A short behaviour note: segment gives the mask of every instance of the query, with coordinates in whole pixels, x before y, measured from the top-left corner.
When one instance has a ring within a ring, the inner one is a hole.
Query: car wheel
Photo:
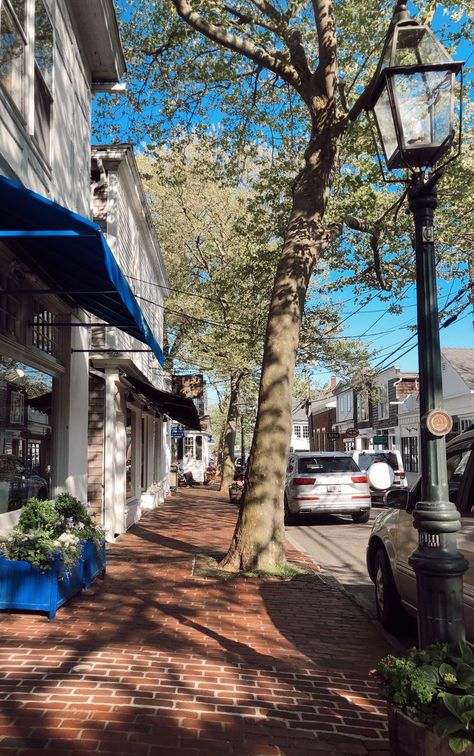
[[[363,511],[365,512],[354,513],[352,516],[354,523],[367,523],[369,520],[370,512],[368,511]]]
[[[284,500],[284,524],[289,526],[297,523],[298,519],[298,515],[293,513],[289,508],[287,497],[285,495]]]
[[[400,627],[406,615],[401,602],[400,596],[396,587],[391,569],[386,552],[383,548],[379,548],[376,553],[375,558],[375,597],[378,619],[387,630],[394,632],[400,629]]]
[[[39,492],[38,493],[37,498],[40,500],[46,500],[48,496],[47,491],[45,488],[41,488]]]

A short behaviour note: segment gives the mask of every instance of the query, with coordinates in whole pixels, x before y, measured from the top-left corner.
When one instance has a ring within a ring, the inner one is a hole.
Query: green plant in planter
[[[24,533],[37,530],[41,530],[53,533],[57,529],[58,515],[53,502],[46,500],[40,500],[36,498],[29,499],[21,510],[20,516],[17,524],[16,529]]]
[[[70,568],[80,562],[84,541],[91,539],[100,547],[104,539],[104,530],[94,523],[85,506],[77,499],[67,494],[63,494],[55,501],[43,501],[35,498],[29,499],[22,510],[17,524],[10,533],[0,538],[0,552],[9,560],[27,561],[34,567],[42,571],[50,570],[55,558],[60,558],[66,567]]]
[[[79,500],[68,493],[59,495],[55,501],[55,509],[62,523],[68,528],[74,530],[81,540],[86,540],[90,538],[99,546],[102,542],[106,533],[103,528],[95,523],[91,514],[89,513],[90,505],[85,505]]]
[[[440,737],[447,737],[452,753],[463,753],[474,741],[474,651],[465,642],[458,645],[438,644],[419,650],[415,648],[410,650],[405,657],[388,656],[382,659],[371,673],[388,701],[412,719],[429,727]]]

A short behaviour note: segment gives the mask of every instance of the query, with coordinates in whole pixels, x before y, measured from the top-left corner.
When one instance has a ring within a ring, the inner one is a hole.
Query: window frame
[[[25,16],[23,26],[12,5],[12,0],[0,0],[0,22],[4,9],[23,43],[23,61],[21,102],[18,104],[17,98],[1,80],[0,89],[5,98],[5,102],[12,108],[12,115],[19,123],[31,142],[32,147],[47,169],[50,169],[52,150],[52,140],[55,94],[56,33],[51,9],[45,0],[24,0]],[[50,82],[45,79],[45,72],[37,55],[36,36],[38,12],[40,4],[51,31],[51,49]],[[42,111],[38,106],[40,102],[43,106]]]
[[[16,97],[9,89],[5,83],[0,79],[0,86],[2,91],[8,99],[21,119],[24,126],[28,121],[28,98],[27,85],[28,77],[27,73],[28,67],[28,52],[29,54],[27,33],[28,27],[28,8],[31,0],[25,0],[24,4],[25,14],[23,25],[18,17],[16,12],[10,0],[0,0],[0,39],[1,41],[2,16],[4,12],[8,19],[12,22],[14,29],[23,43],[23,55],[21,79],[21,94],[20,103],[18,103]]]
[[[389,394],[388,383],[378,384],[379,396],[377,402],[377,420],[383,420],[389,418]]]

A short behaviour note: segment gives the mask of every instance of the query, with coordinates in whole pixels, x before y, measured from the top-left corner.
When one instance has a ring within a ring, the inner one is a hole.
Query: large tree
[[[360,93],[374,66],[368,64],[380,49],[393,8],[393,1],[339,2],[335,0],[299,0],[282,4],[265,0],[193,0],[171,0],[179,19],[170,14],[167,0],[151,3],[141,2],[129,25],[147,29],[148,37],[145,52],[156,67],[150,66],[144,84],[136,88],[141,115],[151,115],[150,87],[160,87],[158,121],[182,125],[187,114],[191,125],[207,112],[215,122],[216,140],[229,148],[238,146],[243,157],[259,140],[273,151],[268,171],[280,180],[277,186],[267,183],[270,207],[285,207],[277,195],[289,187],[288,177],[300,160],[300,167],[291,185],[291,204],[269,307],[262,366],[257,417],[248,473],[247,488],[232,543],[222,566],[230,570],[253,567],[270,568],[284,564],[283,489],[291,426],[291,401],[294,371],[308,284],[315,264],[328,259],[328,250],[339,252],[347,260],[347,248],[333,245],[345,223],[365,240],[356,242],[358,258],[352,267],[362,273],[359,284],[379,287],[386,291],[397,287],[396,266],[391,259],[385,272],[383,265],[385,247],[392,251],[397,229],[392,227],[392,238],[384,232],[389,209],[396,206],[394,192],[378,192],[367,129],[356,122],[361,110]],[[451,12],[458,14],[452,37],[473,34],[468,1],[443,3],[447,19]],[[341,203],[359,197],[362,216],[327,210],[335,177]],[[435,3],[424,3],[421,8],[431,16]]]

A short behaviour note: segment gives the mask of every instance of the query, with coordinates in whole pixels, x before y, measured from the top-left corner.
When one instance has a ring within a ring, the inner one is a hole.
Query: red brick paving
[[[0,647],[0,754],[70,756],[89,753],[142,756],[303,756],[307,754],[356,756],[388,754],[385,708],[366,673],[389,649],[381,632],[346,596],[319,576],[310,581],[239,579],[225,581],[192,576],[194,555],[201,552],[225,552],[230,540],[238,511],[217,492],[201,488],[179,491],[109,547],[107,577],[59,610],[53,622],[38,614],[0,613],[3,642]],[[287,555],[295,561],[305,559],[290,547]]]

